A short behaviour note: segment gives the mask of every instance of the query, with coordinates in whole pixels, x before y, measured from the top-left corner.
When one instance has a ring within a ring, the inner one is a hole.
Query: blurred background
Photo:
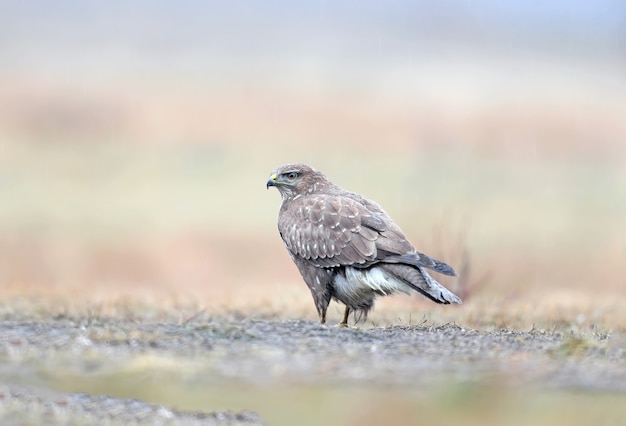
[[[48,304],[56,309],[127,306],[163,307],[190,306],[212,312],[235,311],[317,319],[310,295],[282,245],[275,224],[281,197],[264,188],[270,171],[284,162],[308,162],[340,185],[379,201],[420,249],[454,265],[463,277],[445,282],[466,299],[461,307],[438,307],[418,296],[386,298],[371,315],[371,321],[411,322],[424,316],[437,321],[456,321],[475,327],[498,325],[522,328],[537,323],[601,324],[626,328],[626,60],[626,5],[618,0],[529,2],[471,1],[295,1],[147,1],[94,3],[71,1],[0,2],[0,296],[5,311],[33,303]],[[341,308],[333,304],[330,315],[340,319]]]

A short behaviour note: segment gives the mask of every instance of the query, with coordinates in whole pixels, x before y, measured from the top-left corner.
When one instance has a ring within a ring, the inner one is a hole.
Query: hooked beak
[[[276,182],[277,176],[276,174],[272,174],[268,180],[266,184],[266,188],[269,189],[269,187],[273,186],[277,186],[277,180]]]

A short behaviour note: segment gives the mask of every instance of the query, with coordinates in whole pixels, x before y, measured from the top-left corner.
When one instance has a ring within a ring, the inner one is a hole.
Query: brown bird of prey
[[[346,306],[341,326],[346,326],[350,312],[354,312],[356,321],[366,318],[377,296],[384,296],[399,292],[409,294],[415,290],[438,304],[461,303],[461,299],[440,284],[427,273],[426,268],[450,276],[456,275],[452,267],[417,251],[390,217],[377,203],[359,194],[348,191],[330,182],[324,174],[304,164],[285,164],[273,171],[267,183],[267,187],[276,187],[283,198],[278,218],[278,229],[288,251],[312,294],[321,322],[325,324],[327,308],[332,298]]]

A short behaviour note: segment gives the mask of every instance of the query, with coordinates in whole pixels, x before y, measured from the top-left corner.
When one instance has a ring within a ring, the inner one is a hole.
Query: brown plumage
[[[417,251],[406,238],[401,230],[378,204],[360,195],[343,189],[329,181],[323,174],[304,164],[285,164],[273,171],[267,183],[267,187],[274,186],[281,192],[282,203],[279,213],[278,228],[285,245],[311,292],[322,324],[326,319],[326,310],[332,298],[346,305],[345,313],[341,324],[346,326],[349,313],[353,310],[356,319],[365,318],[373,306],[376,297],[401,292],[408,293],[416,291],[438,303],[462,303],[459,298],[436,281],[426,272],[425,268],[447,275],[456,275],[452,267]]]

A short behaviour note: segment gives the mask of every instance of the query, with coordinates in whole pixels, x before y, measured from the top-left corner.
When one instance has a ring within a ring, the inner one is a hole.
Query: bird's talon
[[[350,324],[340,322],[341,323],[336,324],[335,327],[338,328],[350,329],[354,329],[357,328],[349,325]]]

